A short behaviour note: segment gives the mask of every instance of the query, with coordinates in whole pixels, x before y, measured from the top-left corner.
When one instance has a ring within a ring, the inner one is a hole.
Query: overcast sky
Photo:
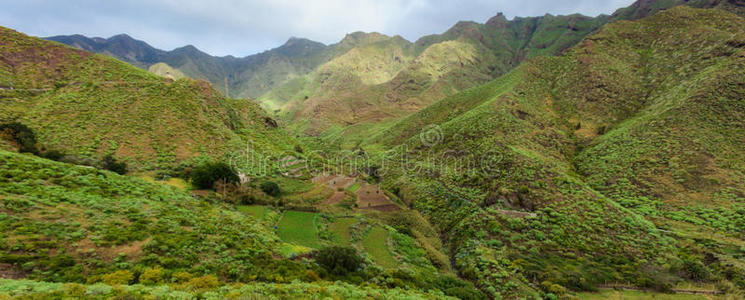
[[[191,44],[210,54],[244,56],[274,48],[282,44],[290,37],[303,37],[329,44],[337,42],[347,33],[356,31],[379,32],[390,35],[398,34],[412,41],[424,35],[443,32],[460,20],[484,22],[501,11],[508,17],[579,13],[592,16],[604,13],[609,14],[618,8],[630,5],[634,0],[380,0],[0,0],[0,25],[12,28],[34,36],[81,34],[92,37],[109,37],[123,32],[165,50]]]

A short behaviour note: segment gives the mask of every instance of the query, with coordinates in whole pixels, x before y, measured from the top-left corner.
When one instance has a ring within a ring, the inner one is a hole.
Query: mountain
[[[278,84],[294,77],[307,73],[324,60],[326,45],[305,39],[292,38],[280,47],[258,54],[241,58],[236,58],[231,56],[221,57],[211,56],[190,45],[167,51],[157,49],[142,41],[134,39],[128,35],[122,34],[107,39],[101,38],[90,38],[79,35],[49,37],[45,39],[69,45],[86,51],[108,55],[146,70],[155,65],[165,65],[182,73],[191,78],[209,81],[218,90],[226,95],[238,98],[256,98]]]
[[[185,79],[175,81],[152,74],[115,59],[72,48],[56,43],[30,37],[3,27],[0,31],[0,81],[3,109],[0,113],[0,123],[20,122],[34,131],[41,146],[47,150],[56,150],[84,158],[99,158],[109,154],[128,161],[136,170],[167,169],[188,160],[225,157],[252,144],[257,152],[279,152],[292,149],[294,142],[284,131],[253,102],[226,98],[204,81]],[[175,52],[188,52],[188,47]]]
[[[116,59],[28,36],[6,28],[0,28],[0,165],[0,297],[57,298],[167,297],[182,298],[281,297],[314,295],[335,298],[430,299],[483,298],[483,293],[451,272],[435,230],[415,211],[403,210],[375,185],[348,176],[357,187],[384,200],[391,212],[356,210],[357,195],[347,187],[331,189],[334,183],[316,182],[301,171],[285,176],[279,169],[287,169],[288,158],[316,160],[306,168],[316,168],[325,161],[321,155],[302,152],[313,149],[296,142],[252,101],[225,98],[206,82],[189,79],[175,80],[157,76]],[[215,179],[212,190],[199,190],[186,181],[214,162],[224,163],[233,175],[241,170],[243,182],[226,183],[227,179]],[[129,164],[128,177],[90,167],[85,161],[99,159],[106,162],[109,154]],[[421,220],[402,233],[396,227],[410,220]],[[343,206],[333,207],[325,202],[338,194]],[[32,142],[32,151],[18,151]],[[267,183],[276,188],[270,194]]]
[[[397,120],[421,109],[447,96],[487,82],[511,70],[523,62],[536,57],[557,55],[580,42],[587,36],[610,22],[637,19],[677,5],[725,9],[745,15],[742,4],[719,1],[639,1],[628,8],[620,10],[611,16],[588,17],[576,14],[565,16],[517,17],[509,21],[500,13],[483,24],[472,22],[460,22],[444,33],[422,37],[411,45],[403,45],[397,49],[376,46],[376,44],[363,44],[354,49],[368,53],[376,52],[375,56],[396,58],[382,74],[376,74],[385,67],[371,68],[369,62],[359,58],[357,66],[346,65],[350,68],[366,70],[363,76],[376,76],[381,80],[371,81],[345,69],[331,67],[348,58],[337,56],[306,76],[286,82],[259,98],[262,106],[276,113],[292,131],[322,137],[327,141],[333,141],[343,148],[351,148],[365,143],[366,138],[384,130]],[[409,56],[399,56],[402,52]]]
[[[188,45],[168,53],[182,60],[134,66],[122,61],[0,28],[0,274],[0,298],[182,298],[499,299],[697,298],[742,299],[745,294],[745,63],[745,3],[738,0],[640,1],[611,15],[593,18],[577,15],[507,19],[499,14],[485,23],[461,22],[446,32],[411,42],[399,36],[358,32],[348,34],[338,43],[313,49],[295,38],[266,57],[294,58],[285,71],[256,70],[284,78],[255,101],[225,98],[206,81],[191,79],[190,70],[218,73],[247,58],[213,58]],[[43,158],[56,156],[54,149],[79,159],[124,160],[134,169],[128,176]],[[209,173],[244,173],[238,178],[217,178],[212,190],[199,190],[185,181],[201,177],[204,165],[215,169]],[[129,41],[106,48],[134,61],[148,56],[142,45]],[[220,168],[204,162],[224,162],[234,169]],[[274,76],[256,76],[251,85]],[[175,177],[155,180],[153,174]]]
[[[679,5],[684,5],[696,8],[714,8],[729,11],[741,16],[745,16],[745,2],[738,0],[663,0],[638,0],[629,7],[617,10],[613,15],[614,18],[626,20],[637,19],[650,16],[660,11]]]
[[[641,287],[669,290],[681,282],[718,282],[734,289],[745,289],[743,257],[745,214],[745,152],[743,148],[745,105],[745,19],[719,9],[697,9],[679,6],[637,21],[618,21],[607,25],[558,57],[537,57],[492,82],[448,97],[396,123],[372,139],[382,144],[368,149],[393,149],[385,152],[371,152],[387,187],[438,224],[459,273],[496,298],[515,298],[543,291],[562,294],[568,290],[592,290],[603,284],[625,282]]]

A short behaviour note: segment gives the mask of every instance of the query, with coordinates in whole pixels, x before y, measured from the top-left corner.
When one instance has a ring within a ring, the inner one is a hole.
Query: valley
[[[40,39],[0,26],[0,299],[724,299],[743,299],[745,292],[745,2],[724,0],[688,1],[641,0],[610,15],[591,17],[580,15],[505,18],[501,13],[484,23],[460,22],[442,34],[426,36],[412,42],[396,35],[354,32],[331,46],[295,37],[276,49],[244,58],[211,56],[190,45],[166,52],[123,34],[105,40],[77,35]]]

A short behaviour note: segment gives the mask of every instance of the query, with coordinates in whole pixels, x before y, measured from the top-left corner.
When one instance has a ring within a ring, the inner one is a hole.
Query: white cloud
[[[504,12],[508,17],[542,15],[546,13],[558,14],[581,13],[589,15],[612,12],[616,9],[631,4],[634,0],[525,0],[521,1],[499,0],[477,0],[463,1],[441,0],[229,0],[134,0],[112,1],[84,0],[0,0],[0,24],[34,35],[43,36],[80,33],[89,36],[110,36],[121,33],[126,33],[160,48],[169,49],[191,44],[211,54],[244,56],[278,46],[291,36],[310,38],[327,44],[337,42],[347,33],[357,31],[376,31],[391,35],[399,34],[412,41],[424,35],[443,32],[460,20],[484,21],[498,12]]]

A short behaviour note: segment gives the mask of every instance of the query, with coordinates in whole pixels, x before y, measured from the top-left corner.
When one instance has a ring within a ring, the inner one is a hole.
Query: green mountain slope
[[[197,200],[188,193],[165,186],[107,172],[55,162],[32,156],[0,151],[0,172],[3,178],[0,187],[0,221],[2,232],[0,251],[2,270],[12,278],[22,277],[57,282],[80,282],[122,269],[116,264],[134,267],[160,265],[172,270],[179,270],[199,274],[216,274],[238,280],[240,276],[273,276],[271,272],[249,267],[258,264],[276,265],[272,258],[279,244],[278,239],[255,220],[220,205],[213,205]]]
[[[539,56],[554,56],[575,45],[607,23],[620,20],[637,19],[674,6],[713,7],[740,13],[744,5],[720,1],[639,1],[628,8],[622,9],[612,16],[603,15],[593,18],[580,15],[531,17],[508,20],[500,14],[481,24],[473,22],[460,22],[443,34],[423,37],[411,46],[403,43],[397,50],[366,45],[353,49],[350,57],[359,51],[364,52],[368,58],[390,58],[375,60],[388,66],[370,67],[365,59],[354,59],[354,66],[344,62],[345,56],[338,56],[304,77],[286,82],[261,97],[260,101],[265,108],[278,112],[279,117],[287,121],[292,131],[324,136],[327,141],[339,142],[341,147],[346,148],[366,143],[366,137],[378,134],[397,120],[457,92],[483,84],[509,71],[524,61]],[[328,67],[342,64],[353,70],[364,70],[364,73],[349,72],[345,69]],[[402,52],[412,56],[400,56]],[[367,77],[377,78],[370,81]]]
[[[255,98],[268,91],[278,84],[297,76],[304,75],[326,60],[327,53],[325,45],[305,39],[291,38],[282,46],[262,53],[241,58],[229,56],[217,57],[209,55],[192,46],[187,46],[169,51],[157,49],[143,42],[123,34],[106,39],[100,38],[89,38],[79,35],[47,37],[46,39],[66,44],[86,51],[108,55],[147,70],[154,65],[164,63],[192,78],[209,81],[214,87],[225,95],[238,98]]]
[[[95,55],[55,43],[29,37],[9,29],[2,28],[0,34],[0,52],[3,58],[0,64],[0,81],[3,109],[0,115],[1,123],[20,122],[32,128],[38,137],[40,144],[44,147],[84,157],[100,157],[108,154],[127,159],[138,169],[167,168],[197,156],[208,157],[225,157],[249,144],[259,153],[270,151],[275,152],[291,149],[292,140],[253,102],[224,98],[206,82],[183,79],[174,81],[154,75],[117,60],[100,55]]]
[[[446,289],[466,284],[457,279],[439,274],[429,263],[414,262],[406,258],[406,264],[398,271],[387,272],[369,265],[365,272],[356,272],[352,278],[336,277],[332,280],[312,260],[287,258],[282,249],[289,244],[282,243],[269,224],[239,211],[233,204],[195,197],[186,191],[168,186],[114,173],[52,161],[33,156],[0,150],[0,278],[0,297],[29,299],[66,298],[107,299],[122,297],[138,299],[155,298],[225,298],[254,297],[274,299],[297,298],[309,295],[348,299],[383,298],[430,299],[452,299],[443,293]],[[421,249],[409,243],[405,249],[422,258]],[[362,280],[359,276],[381,285],[359,285]],[[426,272],[426,281],[415,281]],[[404,236],[399,239],[412,243],[412,239]]]
[[[510,298],[537,292],[564,293],[564,289],[583,290],[614,282],[661,289],[673,289],[678,282],[719,283],[742,293],[743,256],[745,211],[743,203],[743,130],[742,73],[745,69],[745,20],[722,10],[698,10],[679,6],[640,21],[611,23],[559,57],[539,57],[491,83],[448,97],[391,126],[389,130],[372,139],[383,144],[373,149],[397,146],[392,152],[380,153],[376,161],[384,168],[385,184],[437,223],[446,237],[458,271],[492,295]]]

